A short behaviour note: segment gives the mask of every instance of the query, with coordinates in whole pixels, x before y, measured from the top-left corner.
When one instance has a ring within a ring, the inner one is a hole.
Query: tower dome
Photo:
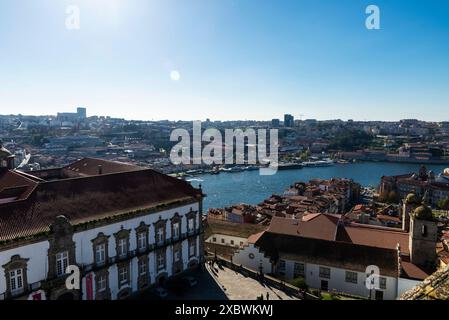
[[[414,214],[413,212],[413,217],[420,220],[433,220],[433,218],[432,209],[430,208],[426,205],[422,205],[415,209]]]
[[[415,193],[411,193],[407,195],[405,202],[408,204],[417,204],[415,205],[421,204],[421,200]]]

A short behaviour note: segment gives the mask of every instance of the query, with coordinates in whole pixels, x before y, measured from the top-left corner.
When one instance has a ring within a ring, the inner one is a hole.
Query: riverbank
[[[336,163],[335,165],[324,167],[308,167],[300,169],[282,170],[271,176],[260,176],[258,170],[245,171],[232,173],[208,174],[198,175],[194,177],[185,179],[191,182],[193,186],[198,187],[200,183],[207,196],[204,200],[203,207],[205,213],[210,208],[220,208],[238,203],[257,204],[273,194],[281,194],[291,185],[295,182],[302,181],[308,181],[315,178],[327,179],[334,178],[350,178],[364,186],[368,186],[377,187],[383,175],[398,175],[413,172],[417,172],[419,168],[420,164],[412,164],[381,162],[356,162],[358,163],[340,164]],[[430,165],[426,167],[436,173],[441,172],[448,165]]]

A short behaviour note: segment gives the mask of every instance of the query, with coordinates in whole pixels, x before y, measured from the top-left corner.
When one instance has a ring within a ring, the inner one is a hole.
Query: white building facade
[[[47,238],[0,246],[0,267],[5,271],[0,274],[0,299],[12,299],[16,298],[34,300],[57,299],[121,299],[156,285],[161,285],[169,278],[198,265],[203,259],[200,203],[196,202],[156,212],[144,209],[135,214],[107,219],[107,223],[100,221],[92,225],[72,225],[63,215],[56,219]],[[70,265],[76,265],[80,271],[80,290],[69,290],[65,284],[66,269]]]

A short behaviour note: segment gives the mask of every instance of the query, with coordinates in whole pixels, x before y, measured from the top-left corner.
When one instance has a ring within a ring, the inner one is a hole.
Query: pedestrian
[[[267,292],[266,295],[266,300],[269,300],[269,292]]]

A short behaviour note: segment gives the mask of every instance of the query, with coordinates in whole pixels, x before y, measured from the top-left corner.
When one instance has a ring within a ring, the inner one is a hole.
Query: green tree
[[[301,289],[306,290],[308,289],[308,285],[306,283],[305,279],[302,277],[298,277],[290,281],[290,284],[296,287]]]
[[[444,198],[446,199],[439,200],[437,204],[438,208],[442,210],[449,210],[449,198]]]

